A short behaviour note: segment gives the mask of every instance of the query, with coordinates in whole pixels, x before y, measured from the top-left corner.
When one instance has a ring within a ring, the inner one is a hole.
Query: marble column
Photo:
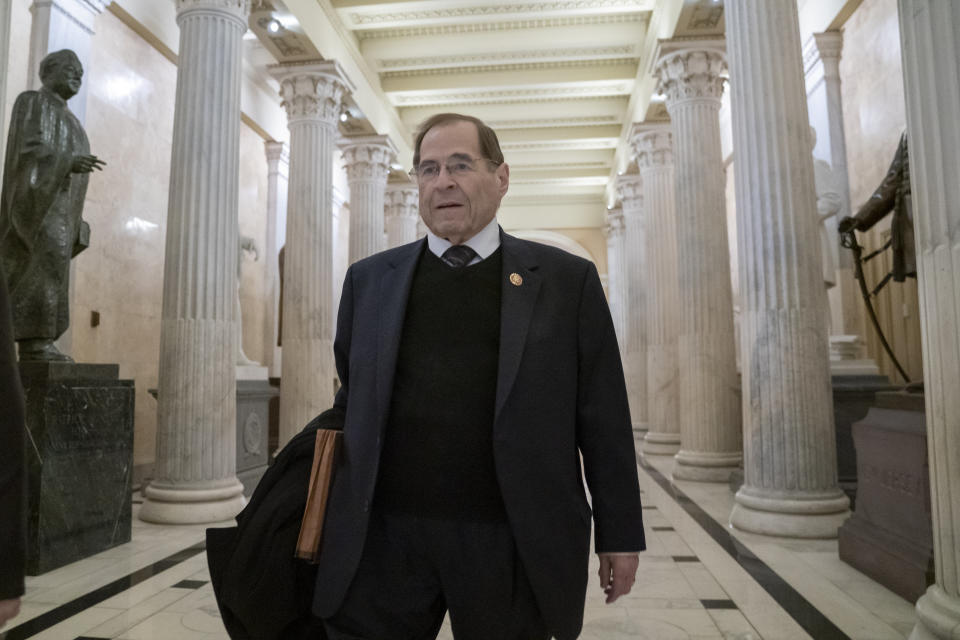
[[[625,337],[622,351],[628,398],[635,435],[647,431],[646,328],[645,252],[646,248],[646,226],[643,208],[642,179],[638,174],[624,174],[616,179],[616,189],[622,204],[624,229],[623,250],[624,279],[622,289],[624,293],[623,306]]]
[[[7,137],[6,133],[8,124],[6,114],[7,70],[9,66],[11,17],[13,0],[0,0],[0,139],[3,143],[5,148]],[[0,178],[2,178],[3,168],[0,164]]]
[[[418,189],[417,185],[412,183],[387,184],[385,199],[385,222],[387,238],[387,247],[392,248],[415,241],[417,237],[417,222],[419,218]]]
[[[345,138],[339,145],[343,154],[350,192],[349,264],[384,250],[384,219],[385,191],[391,164],[396,154],[396,147],[386,135]]]
[[[677,341],[679,380],[678,396],[681,446],[676,456],[672,477],[687,480],[727,482],[731,472],[737,469],[742,458],[742,437],[736,366],[730,259],[726,226],[725,193],[726,184],[721,149],[719,118],[725,66],[721,40],[665,42],[655,70],[671,118],[674,144],[678,302]]]
[[[267,366],[271,377],[280,377],[281,351],[278,345],[279,325],[280,282],[279,265],[279,252],[285,240],[287,199],[289,171],[289,155],[286,143],[271,140],[265,142],[265,152],[267,163],[267,218],[265,260],[267,275],[263,335],[264,345],[263,364]]]
[[[840,208],[836,215],[824,222],[831,244],[831,258],[836,268],[835,285],[828,290],[828,303],[830,307],[831,359],[837,363],[834,373],[877,374],[876,363],[862,359],[862,336],[864,331],[863,302],[855,275],[852,252],[841,247],[837,224],[851,212],[839,65],[842,53],[843,39],[841,30],[813,34],[805,45],[803,54],[807,91],[807,101],[811,126],[815,127],[817,141],[813,151],[814,157],[830,165],[831,189],[838,195]]]
[[[109,2],[105,0],[34,0],[30,8],[32,16],[30,46],[28,65],[28,89],[39,89],[41,85],[39,74],[40,61],[49,53],[63,49],[70,49],[75,52],[84,68],[85,74],[89,73],[89,62],[95,18],[101,14]],[[68,100],[70,109],[81,123],[85,123],[86,99],[89,83],[85,80],[76,96]]]
[[[236,401],[235,360],[239,335],[234,306],[237,282],[241,43],[249,7],[247,0],[177,0],[177,11],[180,39],[165,254],[158,393],[158,414],[155,477],[145,489],[140,519],[163,523],[193,523],[222,521],[234,517],[244,505],[243,487],[236,477]]]
[[[624,240],[624,224],[622,206],[607,209],[605,231],[607,246],[607,279],[608,301],[616,333],[621,350],[621,358],[623,358],[623,347],[625,343],[624,288],[623,246]]]
[[[832,538],[849,513],[849,501],[838,485],[831,384],[828,359],[826,304],[816,220],[810,213],[816,206],[808,117],[800,54],[798,17],[796,3],[771,3],[764,0],[728,0],[726,7],[736,174],[741,306],[745,482],[736,495],[730,522],[736,528],[761,534],[810,538]]]
[[[960,7],[952,0],[899,0],[899,13],[916,243],[931,496],[933,522],[935,582],[917,602],[918,621],[909,639],[913,640],[954,639],[960,637],[960,458],[960,395],[956,391],[960,376],[960,220],[960,130],[957,126],[957,115],[960,111],[960,75],[955,54],[960,50]]]
[[[417,222],[416,227],[417,239],[422,238],[426,236],[427,232],[427,228],[422,219],[423,218],[419,218]]]
[[[647,293],[647,387],[649,430],[644,439],[642,450],[646,454],[676,454],[680,440],[679,407],[678,403],[679,381],[677,334],[679,307],[677,276],[676,216],[672,131],[669,123],[634,125],[631,134],[631,143],[643,181],[648,225],[646,244],[647,267],[645,281]]]
[[[336,374],[332,348],[334,334],[333,283],[333,179],[335,144],[338,133],[338,120],[343,98],[354,88],[336,61],[276,64],[269,70],[279,82],[282,103],[287,112],[290,137],[289,189],[284,260],[284,288],[279,442],[281,447],[314,417],[332,405]]]

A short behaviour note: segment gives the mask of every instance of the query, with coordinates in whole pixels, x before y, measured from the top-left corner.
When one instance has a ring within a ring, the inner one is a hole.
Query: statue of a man
[[[70,259],[89,245],[89,226],[80,219],[90,173],[106,164],[90,153],[88,139],[81,124],[67,106],[67,101],[80,90],[83,68],[74,51],[62,50],[45,56],[40,65],[41,90],[21,93],[15,102],[6,151],[0,207],[0,257],[10,293],[15,337],[19,345],[19,360],[72,360],[52,344],[69,326],[68,292]]]
[[[892,211],[893,215],[891,223],[891,243],[893,254],[893,263],[892,276],[894,281],[902,282],[908,277],[917,277],[916,252],[913,223],[907,136],[905,132],[901,138],[893,160],[884,178],[873,194],[854,216],[844,218],[839,225],[839,233],[845,233],[853,230],[866,231]]]

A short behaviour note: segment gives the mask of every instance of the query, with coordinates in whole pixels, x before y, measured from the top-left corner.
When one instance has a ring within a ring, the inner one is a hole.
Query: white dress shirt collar
[[[494,253],[500,247],[500,239],[499,226],[495,216],[483,229],[463,243],[473,249],[478,254],[469,264],[475,264],[485,259]],[[437,236],[428,229],[427,234],[428,247],[432,253],[439,257],[453,244],[446,239]]]

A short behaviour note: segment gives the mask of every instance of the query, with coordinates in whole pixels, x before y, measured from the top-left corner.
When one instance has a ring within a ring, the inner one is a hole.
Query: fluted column
[[[623,349],[625,342],[624,287],[624,267],[623,262],[624,224],[622,206],[607,209],[605,232],[607,244],[607,276],[608,300],[615,330],[621,350],[621,359],[624,354]]]
[[[396,154],[396,147],[387,136],[378,135],[343,139],[339,146],[343,153],[350,191],[349,263],[353,263],[384,249],[384,213],[385,191],[391,163]]]
[[[243,487],[236,477],[236,401],[235,358],[239,337],[234,303],[237,276],[241,46],[249,5],[246,0],[177,0],[177,11],[180,39],[165,254],[158,394],[158,414],[155,477],[145,489],[140,518],[149,522],[174,523],[216,522],[234,517],[244,505]]]
[[[336,375],[332,346],[334,334],[333,283],[333,165],[338,119],[344,95],[354,89],[336,61],[273,65],[269,71],[280,83],[280,94],[287,113],[290,136],[289,185],[283,279],[284,283],[279,441],[281,447],[314,417],[331,406]]]
[[[727,0],[727,21],[736,175],[740,275],[745,467],[745,483],[736,495],[730,524],[750,532],[797,537],[836,537],[838,527],[849,514],[847,498],[838,486],[831,384],[828,359],[826,304],[815,216],[810,215],[816,206],[807,110],[800,54],[798,18],[796,3],[772,3],[765,0]]]
[[[397,184],[388,184],[386,190],[385,219],[388,248],[396,247],[417,240],[417,222],[419,218],[418,193],[417,185],[412,183],[399,183]]]
[[[960,443],[960,399],[956,385],[960,378],[960,241],[960,131],[957,127],[957,115],[960,111],[960,74],[955,53],[960,50],[960,7],[952,0],[900,0],[899,9],[909,149],[918,274],[927,431],[934,544],[935,582],[917,602],[918,621],[909,640],[955,639],[960,637]]]
[[[646,226],[643,209],[642,180],[636,173],[618,176],[615,186],[622,205],[624,228],[623,248],[624,280],[623,284],[625,341],[622,348],[625,377],[634,432],[645,432],[647,428],[646,331],[646,309],[645,272]]]
[[[280,377],[280,349],[278,345],[280,288],[279,253],[285,238],[285,225],[289,168],[289,160],[288,149],[285,143],[270,140],[265,142],[265,151],[267,163],[267,227],[266,234],[265,263],[267,274],[267,293],[265,297],[264,347],[263,364],[268,367],[270,376]]]
[[[676,211],[677,271],[679,296],[678,333],[680,448],[673,471],[674,479],[726,482],[741,460],[742,443],[740,409],[737,387],[730,264],[725,207],[725,180],[722,160],[719,120],[725,62],[721,41],[682,42],[685,48],[663,53],[656,66],[660,90],[665,96],[673,127]]]
[[[647,266],[645,277],[647,296],[647,387],[649,430],[644,439],[643,450],[644,454],[676,454],[680,439],[679,404],[679,376],[677,342],[677,326],[679,310],[677,271],[676,216],[672,132],[669,123],[634,126],[631,132],[631,142],[643,182],[647,216],[646,258]]]

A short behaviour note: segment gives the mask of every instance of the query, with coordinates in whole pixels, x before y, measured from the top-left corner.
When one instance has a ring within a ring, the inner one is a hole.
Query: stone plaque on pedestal
[[[237,380],[237,459],[236,475],[243,485],[245,495],[250,496],[268,466],[269,452],[268,434],[269,430],[269,403],[280,391],[265,378],[261,380]]]
[[[134,401],[134,381],[118,379],[118,365],[36,361],[20,363],[20,372],[25,392],[28,435],[28,544],[27,575],[38,575],[131,540],[131,495]]]
[[[839,530],[839,552],[840,558],[911,602],[915,602],[933,580],[933,550],[928,462],[923,395],[903,392],[882,392],[877,394],[876,406],[870,409],[866,417],[853,425],[853,437],[857,451],[858,497],[855,511]]]

